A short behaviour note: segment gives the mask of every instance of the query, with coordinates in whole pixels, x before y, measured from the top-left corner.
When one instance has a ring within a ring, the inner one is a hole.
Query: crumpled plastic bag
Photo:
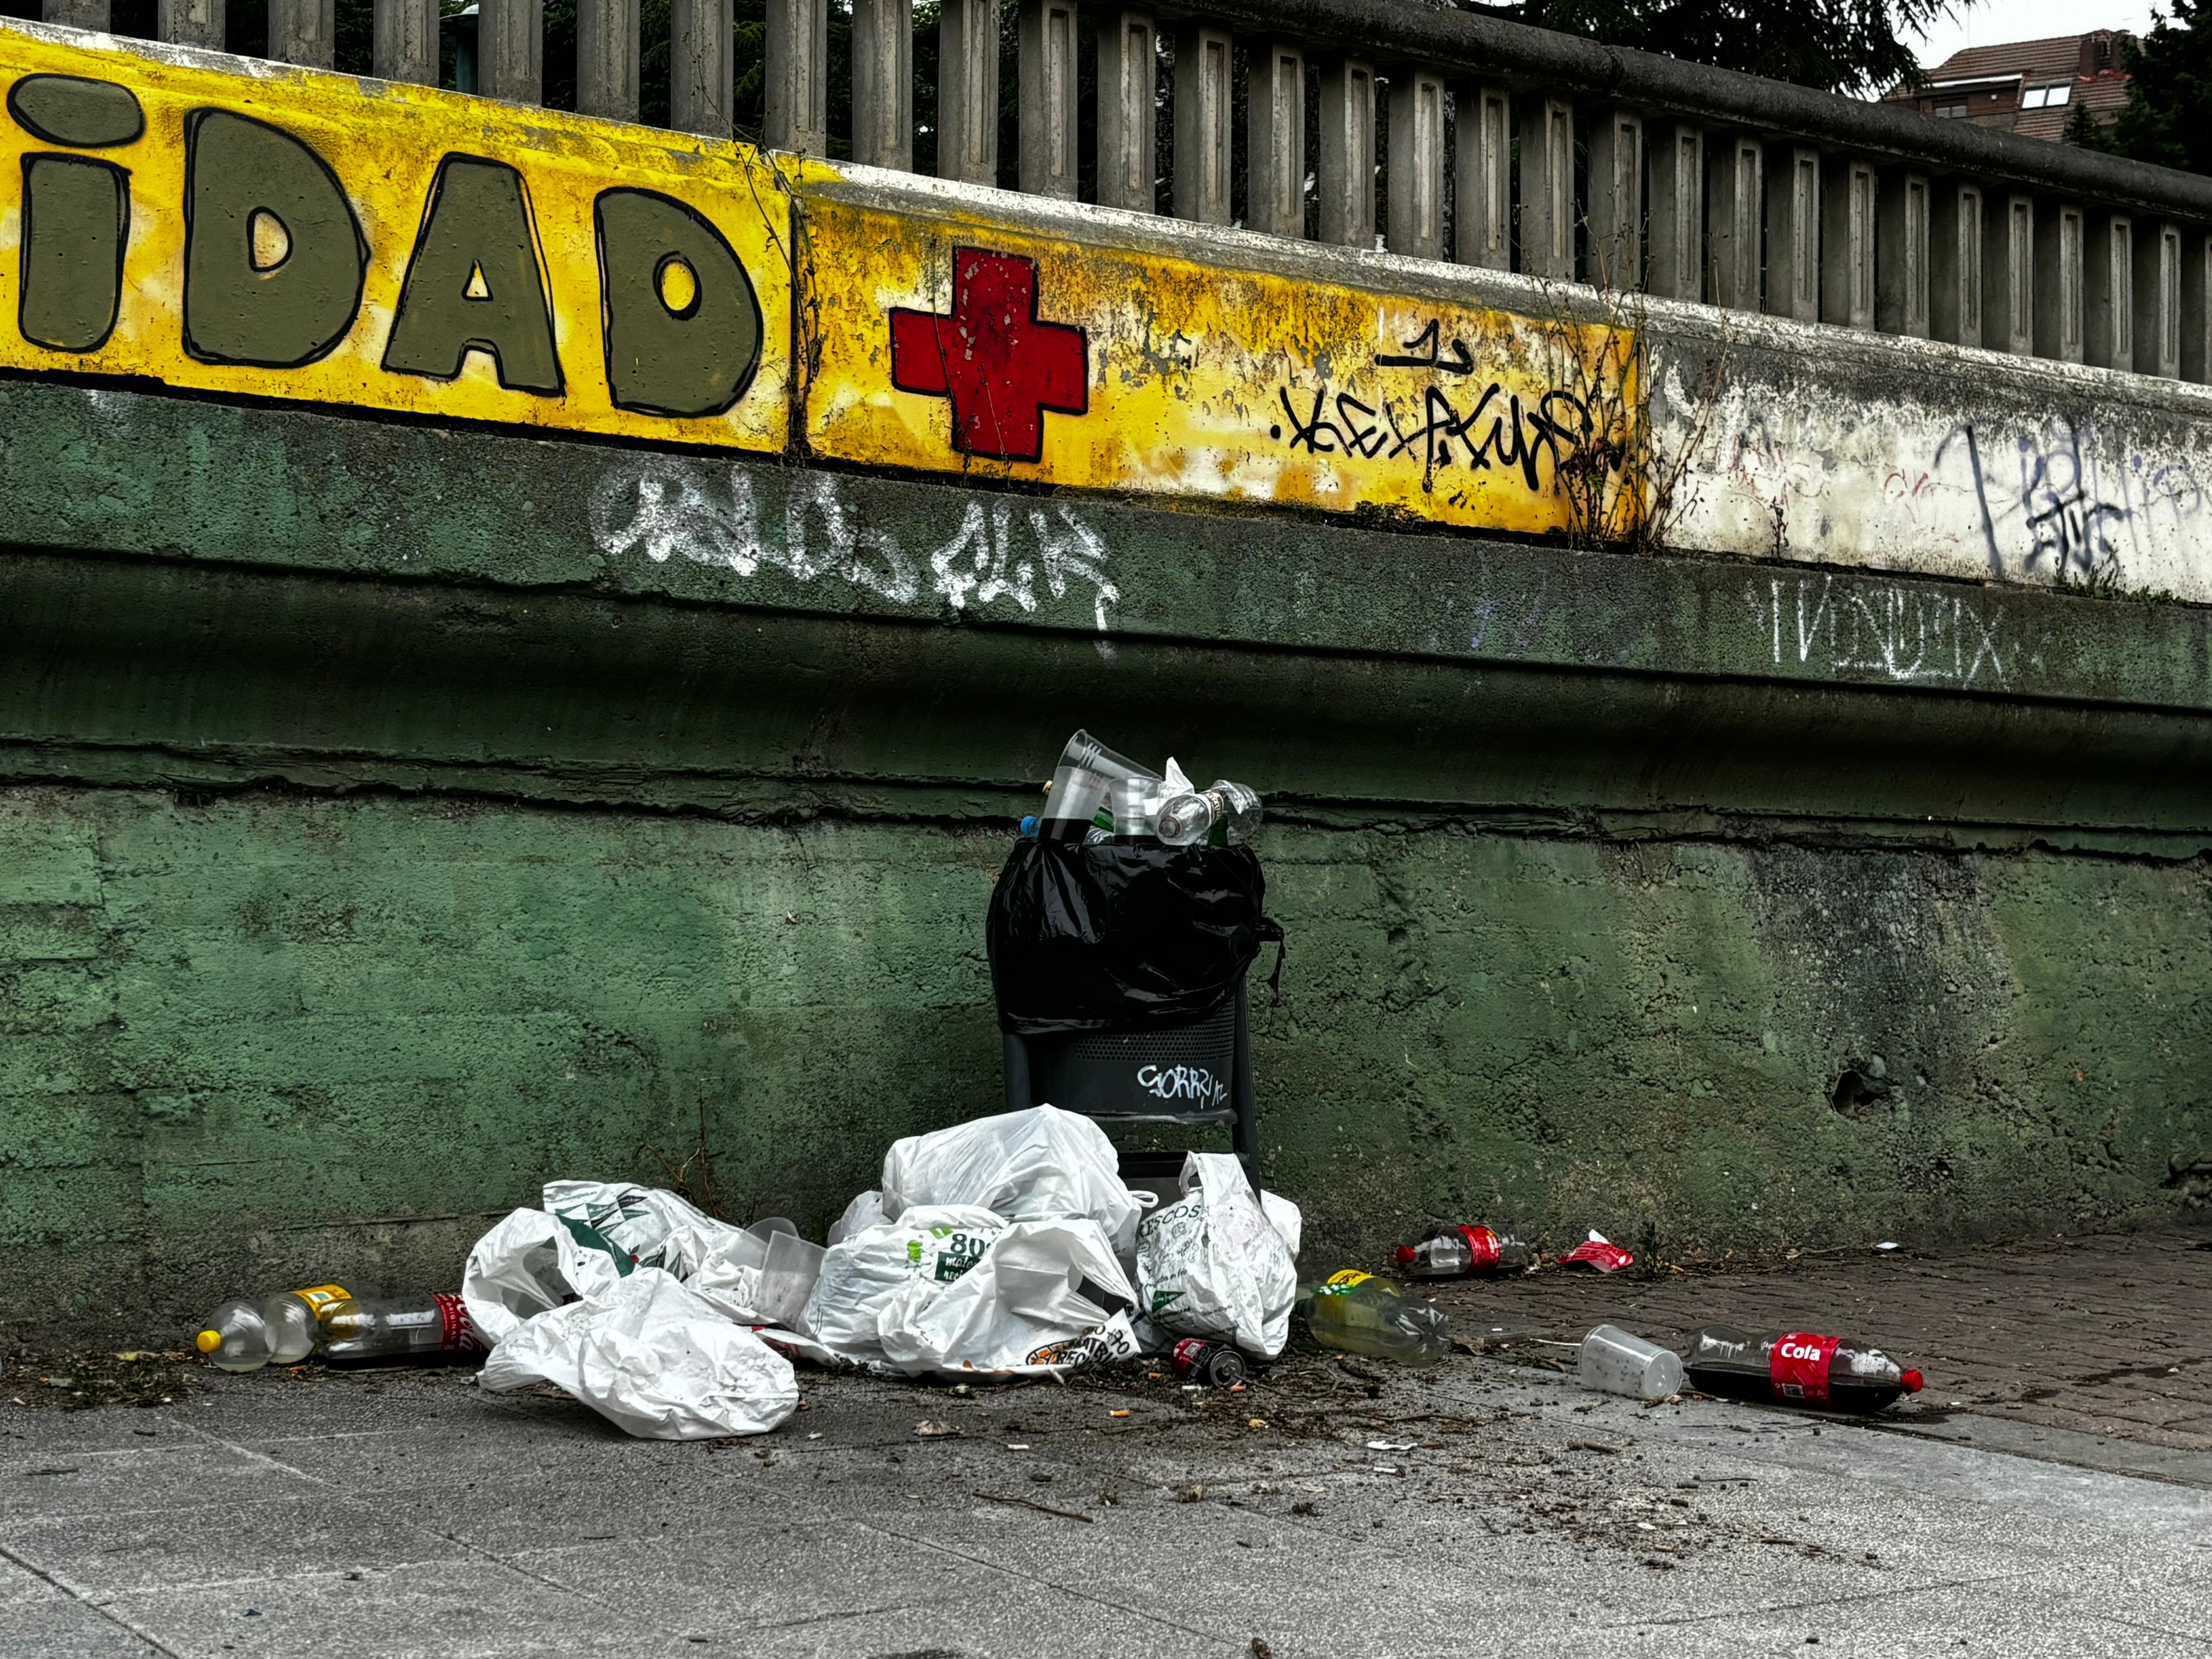
[[[1055,1374],[1136,1355],[1141,1350],[1129,1322],[1136,1296],[1101,1225],[1087,1218],[1012,1223],[991,1242],[979,1260],[948,1284],[916,1276],[894,1290],[878,1309],[878,1337],[885,1362],[902,1372]]]
[[[838,1358],[864,1364],[884,1360],[878,1320],[882,1309],[895,1293],[912,1283],[938,1287],[958,1279],[974,1267],[1006,1225],[1000,1217],[978,1206],[916,1206],[905,1209],[898,1219],[867,1227],[831,1246],[801,1319],[809,1334]]]
[[[563,1232],[558,1221],[544,1209],[516,1209],[496,1224],[471,1246],[464,1270],[460,1294],[472,1325],[489,1346],[504,1342],[524,1321],[570,1301],[576,1293],[562,1269],[559,1240]]]
[[[824,1242],[829,1245],[834,1246],[860,1231],[890,1219],[884,1211],[881,1189],[869,1189],[856,1195],[829,1230]]]
[[[1137,1231],[1137,1281],[1144,1317],[1167,1334],[1229,1340],[1245,1352],[1267,1358],[1280,1353],[1287,1340],[1291,1310],[1298,1291],[1292,1251],[1263,1207],[1238,1159],[1232,1153],[1188,1153],[1180,1181],[1184,1196],[1147,1216]],[[1296,1228],[1297,1207],[1278,1199]]]
[[[896,1141],[886,1154],[883,1172],[882,1209],[896,1221],[910,1205],[969,1205],[983,1206],[1009,1222],[1084,1218],[1098,1222],[1117,1255],[1128,1253],[1146,1201],[1121,1182],[1117,1152],[1099,1125],[1087,1117],[1045,1105],[985,1118]]]
[[[499,1343],[478,1376],[481,1387],[506,1392],[543,1381],[562,1389],[635,1436],[684,1440],[768,1432],[788,1419],[797,1408],[799,1392],[793,1366],[751,1330],[734,1322],[663,1269],[640,1266],[600,1298],[568,1304],[526,1320]]]

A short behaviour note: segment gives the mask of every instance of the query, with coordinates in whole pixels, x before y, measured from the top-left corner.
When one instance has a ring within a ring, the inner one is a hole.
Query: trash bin
[[[1249,1037],[1248,970],[1262,942],[1281,940],[1281,929],[1264,915],[1264,876],[1249,847],[1175,847],[1130,838],[1092,842],[1025,839],[1016,843],[993,893],[987,934],[1005,1053],[1006,1109],[1015,1111],[1043,1103],[1091,1117],[1104,1126],[1160,1124],[1230,1129],[1232,1147],[1257,1187],[1260,1171]],[[1124,1175],[1138,1178],[1172,1176],[1182,1168],[1184,1152],[1123,1154]]]

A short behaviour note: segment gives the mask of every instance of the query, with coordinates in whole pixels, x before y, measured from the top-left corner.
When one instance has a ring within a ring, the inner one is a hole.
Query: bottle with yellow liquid
[[[219,1370],[246,1373],[272,1364],[288,1365],[307,1358],[323,1340],[322,1321],[331,1308],[352,1299],[352,1292],[339,1285],[324,1285],[253,1298],[231,1298],[220,1304],[195,1338],[195,1346]]]
[[[1321,1346],[1418,1369],[1440,1364],[1449,1354],[1449,1332],[1446,1315],[1432,1305],[1403,1295],[1395,1285],[1359,1271],[1344,1270],[1302,1290],[1295,1311]]]

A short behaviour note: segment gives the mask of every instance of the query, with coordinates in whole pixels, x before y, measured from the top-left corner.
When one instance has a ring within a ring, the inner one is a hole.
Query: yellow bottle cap
[[[195,1345],[198,1352],[204,1353],[214,1353],[222,1346],[222,1336],[216,1330],[210,1328],[200,1331],[195,1340]]]

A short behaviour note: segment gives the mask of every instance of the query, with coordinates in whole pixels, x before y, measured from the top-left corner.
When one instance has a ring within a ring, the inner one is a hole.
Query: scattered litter
[[[1029,1443],[1006,1443],[1006,1449],[1012,1451],[1025,1451],[1032,1449]]]
[[[942,1437],[960,1436],[961,1431],[957,1426],[948,1422],[939,1420],[925,1420],[916,1425],[915,1433],[921,1437]]]
[[[1268,1425],[1266,1419],[1255,1417],[1248,1419],[1247,1427],[1253,1430],[1264,1430],[1267,1428]]]
[[[1399,1247],[1395,1260],[1400,1269],[1415,1278],[1456,1278],[1520,1271],[1528,1265],[1531,1255],[1527,1243],[1485,1226],[1449,1225],[1438,1230],[1414,1245]]]
[[[1920,1392],[1924,1382],[1920,1370],[1902,1368],[1881,1351],[1856,1340],[1794,1331],[1758,1336],[1729,1326],[1708,1326],[1690,1333],[1685,1344],[1684,1369],[1692,1386],[1709,1395],[1863,1413],[1877,1412],[1903,1395]]]
[[[1414,1449],[1415,1443],[1395,1442],[1384,1439],[1375,1439],[1365,1442],[1365,1449],[1382,1452],[1401,1452]]]
[[[1886,1241],[1876,1243],[1873,1248],[1879,1252],[1893,1252],[1901,1249],[1901,1245],[1896,1241]]]
[[[1171,1361],[1176,1374],[1195,1379],[1195,1385],[1228,1388],[1232,1392],[1243,1391],[1249,1367],[1242,1352],[1234,1346],[1188,1336],[1177,1341],[1171,1351]]]
[[[1413,1300],[1392,1285],[1362,1272],[1346,1269],[1301,1292],[1297,1311],[1316,1341],[1326,1347],[1423,1369],[1440,1363],[1449,1352],[1447,1316],[1431,1304]]]
[[[974,1495],[978,1498],[1002,1504],[1023,1507],[1048,1515],[1090,1524],[1095,1523],[1095,1517],[1082,1513],[1054,1507],[1024,1498],[998,1495],[978,1491]]]
[[[1635,1259],[1632,1253],[1613,1243],[1595,1230],[1590,1230],[1587,1241],[1559,1257],[1560,1266],[1585,1265],[1602,1273],[1614,1272],[1632,1265]]]
[[[1578,1346],[1577,1379],[1584,1388],[1645,1400],[1661,1399],[1680,1392],[1684,1376],[1683,1362],[1676,1353],[1607,1324],[1599,1326],[1588,1334]]]
[[[1128,1418],[1132,1414],[1129,1409],[1115,1409],[1109,1411],[1108,1415],[1112,1418],[1121,1419]]]
[[[1206,1493],[1206,1487],[1201,1482],[1176,1492],[1176,1501],[1182,1503],[1195,1503],[1202,1500]]]

